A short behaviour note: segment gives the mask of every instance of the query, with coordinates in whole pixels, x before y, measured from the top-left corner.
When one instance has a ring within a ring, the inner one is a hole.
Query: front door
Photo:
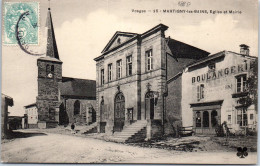
[[[125,118],[125,99],[123,93],[121,93],[121,92],[117,94],[115,98],[115,102],[114,123],[114,131],[119,132],[121,132],[124,126]]]
[[[145,96],[145,118],[148,119],[154,119],[154,94],[151,90],[149,93],[148,91],[146,95]]]

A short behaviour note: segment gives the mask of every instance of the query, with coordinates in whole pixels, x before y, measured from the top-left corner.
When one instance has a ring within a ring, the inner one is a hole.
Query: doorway
[[[125,121],[125,98],[122,92],[120,92],[116,95],[115,99],[114,108],[114,131],[119,132],[121,132],[123,129]]]
[[[147,92],[145,96],[145,119],[154,119],[154,92],[152,91],[148,92]]]

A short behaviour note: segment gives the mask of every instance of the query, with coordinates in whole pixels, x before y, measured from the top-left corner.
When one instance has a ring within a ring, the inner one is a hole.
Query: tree
[[[250,69],[249,76],[246,82],[246,92],[248,92],[246,96],[240,97],[238,100],[239,103],[246,106],[255,105],[256,111],[257,109],[258,93],[257,94],[258,77],[258,63],[257,59],[254,59],[254,60],[250,62]]]

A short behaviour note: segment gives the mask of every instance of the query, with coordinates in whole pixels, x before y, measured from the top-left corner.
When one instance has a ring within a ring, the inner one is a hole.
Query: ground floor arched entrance
[[[155,111],[154,104],[155,106],[154,99],[154,92],[152,91],[150,91],[146,93],[145,98],[145,119],[154,119],[154,109]]]
[[[114,105],[114,131],[117,132],[121,132],[123,129],[125,121],[125,98],[122,92],[120,92],[115,96]]]

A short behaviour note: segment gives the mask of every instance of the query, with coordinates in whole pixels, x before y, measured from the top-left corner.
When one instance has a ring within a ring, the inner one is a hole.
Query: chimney
[[[245,45],[246,44],[241,44],[240,47],[240,54],[247,55],[249,55],[249,46]]]

